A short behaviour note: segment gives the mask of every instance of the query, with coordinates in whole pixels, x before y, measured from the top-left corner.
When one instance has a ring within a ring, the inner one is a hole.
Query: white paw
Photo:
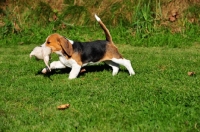
[[[130,74],[130,76],[135,75],[135,72],[133,70]]]
[[[45,68],[41,71],[44,75],[45,74],[49,72],[51,71],[46,67],[47,68]]]
[[[75,77],[70,77],[67,79],[71,80],[77,78]]]
[[[47,73],[47,69],[45,67],[41,72],[44,74],[46,74]]]

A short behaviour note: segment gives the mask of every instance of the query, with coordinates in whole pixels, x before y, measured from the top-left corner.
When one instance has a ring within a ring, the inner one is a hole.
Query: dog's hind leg
[[[130,60],[124,59],[126,58],[122,58],[118,59],[115,58],[111,59],[112,61],[118,64],[125,66],[129,72],[130,76],[133,75],[135,75],[135,73],[132,67]]]
[[[105,61],[105,63],[112,67],[113,72],[112,73],[113,76],[117,74],[119,70],[119,66],[120,68],[119,64],[118,64],[114,62],[109,60],[110,61],[106,60],[108,61]]]

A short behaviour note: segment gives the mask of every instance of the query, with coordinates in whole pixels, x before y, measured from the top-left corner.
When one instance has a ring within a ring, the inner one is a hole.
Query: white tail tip
[[[101,20],[95,13],[95,17],[98,22]]]

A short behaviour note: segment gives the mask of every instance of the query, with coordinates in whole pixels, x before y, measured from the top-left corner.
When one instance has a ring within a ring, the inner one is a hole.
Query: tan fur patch
[[[58,38],[58,42],[59,42],[62,48],[68,56],[72,56],[73,50],[72,44],[66,39],[62,36],[63,37]]]
[[[120,59],[118,58],[123,58],[121,54],[119,52],[117,48],[114,44],[108,43],[106,47],[106,52],[104,56],[101,60],[101,61],[110,60],[113,58]]]
[[[72,54],[72,59],[74,59],[78,64],[78,65],[82,66],[83,64],[81,60],[81,58],[80,53],[79,53],[76,52]]]

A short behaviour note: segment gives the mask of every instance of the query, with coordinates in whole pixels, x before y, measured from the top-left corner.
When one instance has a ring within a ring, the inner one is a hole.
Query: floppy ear
[[[68,56],[72,56],[73,50],[72,45],[68,40],[63,37],[61,37],[57,40],[60,42],[62,48]]]

